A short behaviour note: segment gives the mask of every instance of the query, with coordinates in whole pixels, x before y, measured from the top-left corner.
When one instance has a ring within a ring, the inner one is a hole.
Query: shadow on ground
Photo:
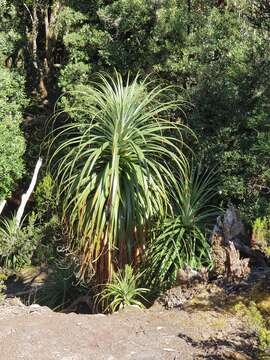
[[[197,359],[221,360],[228,359],[237,359],[241,360],[248,359],[256,359],[256,350],[253,345],[247,343],[246,339],[250,338],[251,334],[247,332],[243,331],[242,332],[234,333],[230,334],[230,338],[213,338],[205,340],[197,341],[193,339],[185,334],[181,333],[178,334],[178,337],[184,340],[193,347],[203,352],[204,354],[198,355]],[[232,357],[234,353],[235,357]],[[231,340],[235,338],[236,340]]]

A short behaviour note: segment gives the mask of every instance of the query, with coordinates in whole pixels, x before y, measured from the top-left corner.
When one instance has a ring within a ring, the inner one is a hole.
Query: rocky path
[[[0,360],[129,360],[180,360],[203,359],[255,359],[252,354],[254,343],[253,335],[245,329],[245,325],[237,317],[216,311],[166,310],[158,304],[148,310],[142,310],[132,307],[113,315],[84,315],[55,313],[48,308],[35,305],[27,307],[13,299],[0,307]]]

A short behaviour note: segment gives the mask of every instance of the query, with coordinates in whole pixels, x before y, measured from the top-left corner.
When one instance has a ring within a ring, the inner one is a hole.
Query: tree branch
[[[30,16],[32,22],[33,24],[34,20],[30,10],[28,6],[24,3],[23,4]]]

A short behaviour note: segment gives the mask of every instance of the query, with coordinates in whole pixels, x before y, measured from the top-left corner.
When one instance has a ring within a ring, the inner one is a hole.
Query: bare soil
[[[25,306],[16,298],[7,300],[0,308],[0,360],[129,360],[180,360],[203,359],[234,359],[239,360],[256,359],[254,336],[243,321],[234,314],[217,308],[210,309],[196,308],[191,306],[181,310],[167,310],[158,304],[147,310],[141,310],[135,307],[130,307],[123,311],[110,315],[88,315],[55,313],[48,308],[37,305]]]

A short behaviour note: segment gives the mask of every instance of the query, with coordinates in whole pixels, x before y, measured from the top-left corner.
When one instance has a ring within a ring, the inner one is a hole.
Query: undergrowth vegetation
[[[5,274],[1,273],[0,274],[0,305],[2,304],[5,299],[5,291],[6,289],[5,280],[7,280],[7,276]]]
[[[18,226],[17,222],[15,217],[8,219],[2,219],[0,225],[0,266],[10,269],[17,270],[21,269],[22,267],[30,264],[35,250],[39,241],[40,241],[41,235],[39,231],[35,227],[35,217],[29,217],[29,222],[27,226],[23,227],[22,225]]]
[[[55,311],[59,311],[64,309],[71,305],[73,301],[74,301],[80,296],[87,293],[87,288],[78,283],[75,274],[76,271],[75,266],[70,260],[61,258],[54,261],[54,265],[50,268],[48,276],[46,280],[40,290],[38,291],[33,300],[39,304],[48,306]]]
[[[259,310],[259,306],[253,301],[250,301],[247,305],[240,303],[235,306],[235,310],[245,316],[247,320],[248,326],[253,329],[256,334],[258,341],[258,360],[266,360],[270,358],[270,316],[269,309],[262,311]]]
[[[253,238],[254,246],[255,246],[264,251],[266,251],[270,256],[270,215],[269,217],[259,218],[258,218],[254,221],[253,228]]]

